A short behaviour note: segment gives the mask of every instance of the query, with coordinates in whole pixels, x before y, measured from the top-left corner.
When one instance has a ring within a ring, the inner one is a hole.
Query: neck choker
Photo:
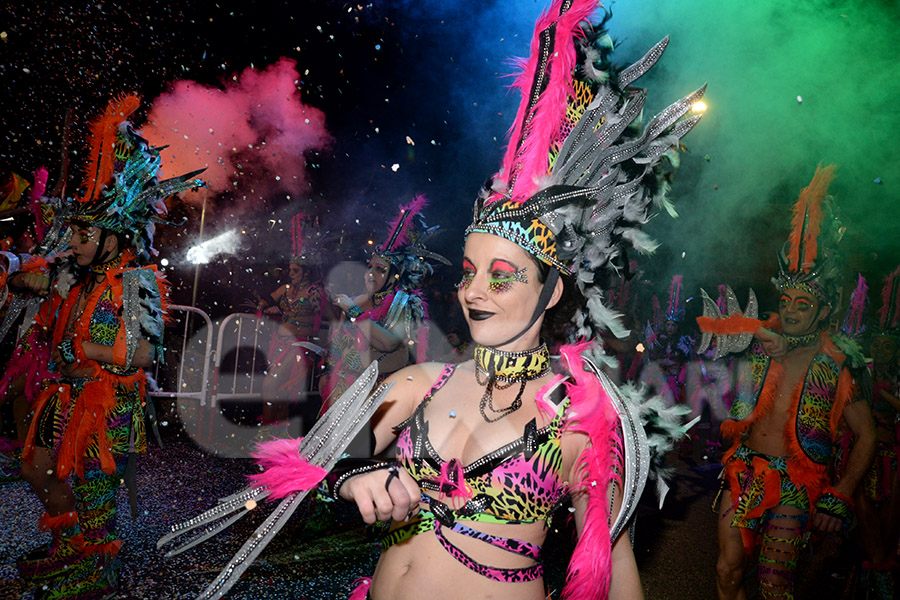
[[[386,297],[394,291],[392,288],[390,288],[383,291],[379,292],[372,293],[371,298],[371,302],[374,307],[377,307],[381,305]]]
[[[817,331],[812,333],[800,336],[795,336],[784,334],[783,335],[787,342],[790,350],[800,347],[805,347],[810,346],[817,342],[819,338],[819,334]]]
[[[112,259],[104,263],[90,267],[91,272],[95,274],[101,274],[111,269],[116,268],[120,265],[121,261],[121,253]]]
[[[549,352],[545,343],[537,348],[520,352],[507,352],[479,345],[475,347],[474,356],[476,371],[476,380],[479,385],[485,385],[486,389],[481,399],[479,407],[482,416],[486,422],[495,422],[516,411],[522,406],[522,395],[527,382],[542,377],[550,371],[549,362]],[[492,393],[494,389],[506,389],[518,381],[521,385],[513,402],[507,408],[497,409],[493,404]]]

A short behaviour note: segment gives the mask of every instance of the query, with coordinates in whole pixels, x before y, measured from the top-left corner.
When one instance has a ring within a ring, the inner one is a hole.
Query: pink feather
[[[280,499],[294,492],[305,491],[313,489],[324,479],[328,472],[322,468],[311,464],[302,458],[299,452],[299,448],[303,438],[284,438],[260,444],[252,455],[265,471],[248,477],[254,484],[264,486],[271,492],[270,500]]]
[[[348,600],[366,600],[371,582],[371,578],[359,578],[353,582],[357,584],[350,596],[349,595]]]
[[[58,375],[48,370],[51,352],[49,346],[38,332],[39,327],[32,327],[27,334],[27,344],[20,342],[17,346],[13,355],[7,364],[7,368],[0,379],[0,397],[5,397],[11,382],[21,376],[25,376],[23,393],[30,405],[37,398],[44,382],[54,380]]]
[[[856,335],[862,333],[863,319],[867,301],[868,288],[864,277],[859,273],[857,288],[852,292],[843,327],[843,331],[849,335]]]
[[[468,499],[472,498],[474,494],[472,489],[466,481],[463,471],[463,465],[456,459],[452,459],[448,462],[442,463],[440,474],[436,482],[442,495],[451,499],[458,498]]]
[[[669,290],[669,297],[667,311],[666,315],[674,315],[678,310],[680,303],[680,294],[682,286],[683,276],[681,275],[674,275]]]
[[[654,294],[651,299],[651,303],[653,311],[653,321],[654,325],[658,326],[662,326],[662,318],[660,305],[658,297]]]
[[[303,225],[306,215],[302,213],[299,213],[293,217],[291,222],[292,244],[292,253],[295,255],[299,255],[302,253],[304,245],[303,232]]]
[[[568,97],[573,94],[572,76],[576,61],[575,38],[581,35],[580,23],[589,18],[599,5],[598,0],[574,0],[571,7],[560,17],[560,10],[566,0],[554,0],[553,4],[537,21],[531,43],[530,56],[527,61],[518,61],[523,68],[512,86],[520,91],[522,99],[509,135],[510,139],[501,167],[500,177],[508,185],[511,198],[514,202],[523,203],[537,190],[538,181],[549,173],[549,149],[552,142],[560,137],[564,120]],[[549,80],[537,103],[529,110],[530,99],[529,95],[539,66],[540,33],[556,22],[556,27],[552,49],[547,65]],[[488,201],[499,200],[499,195]]]
[[[46,168],[41,167],[33,173],[34,183],[30,192],[28,209],[32,212],[35,222],[35,232],[37,241],[42,242],[46,231],[46,227],[43,222],[40,198],[44,195],[48,178],[48,172]]]
[[[584,600],[607,597],[612,567],[608,504],[608,488],[612,482],[622,483],[613,467],[615,463],[622,464],[621,441],[618,431],[618,417],[614,407],[596,377],[584,370],[581,356],[588,347],[588,343],[562,346],[560,352],[574,381],[566,383],[570,404],[571,415],[566,430],[586,434],[590,441],[578,460],[579,481],[573,486],[588,493],[588,505],[584,515],[582,528],[568,568],[567,581],[561,597],[565,600]]]
[[[381,249],[385,251],[395,251],[411,242],[409,236],[410,229],[415,217],[422,212],[427,205],[427,198],[423,195],[418,195],[408,205],[401,205],[400,210],[396,218],[390,223],[386,245],[393,237],[394,240],[389,247]],[[396,237],[394,235],[399,226],[401,228]]]
[[[718,287],[718,292],[717,305],[722,314],[727,314],[727,301],[726,297],[727,293],[727,286],[724,284],[720,284]]]
[[[879,316],[879,326],[881,330],[896,328],[900,323],[900,290],[895,289],[900,283],[900,267],[887,276],[884,281],[882,289],[882,306],[878,312]],[[893,296],[893,304],[891,301]]]

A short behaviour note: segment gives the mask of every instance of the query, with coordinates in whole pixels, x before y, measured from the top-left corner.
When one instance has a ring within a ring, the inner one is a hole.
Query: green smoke
[[[668,34],[673,38],[661,63],[638,84],[650,88],[651,112],[708,81],[708,110],[703,120],[685,140],[690,149],[677,175],[673,193],[681,218],[674,220],[659,216],[648,228],[664,245],[653,259],[642,261],[659,291],[664,293],[671,274],[684,273],[686,290],[693,295],[700,284],[713,293],[717,282],[752,286],[764,296],[769,293],[768,280],[776,269],[775,253],[786,238],[791,207],[801,189],[808,184],[819,162],[839,164],[838,177],[831,187],[847,232],[841,245],[849,281],[859,269],[873,282],[900,262],[900,148],[900,69],[897,65],[897,37],[900,14],[897,1],[865,2],[690,0],[647,0],[614,3],[611,30],[619,39],[618,60],[634,60],[659,39]]]

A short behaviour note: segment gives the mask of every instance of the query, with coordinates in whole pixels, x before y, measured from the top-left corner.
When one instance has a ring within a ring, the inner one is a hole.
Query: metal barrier
[[[177,405],[184,425],[191,435],[198,435],[198,441],[208,441],[212,434],[214,424],[224,418],[219,415],[220,402],[231,400],[263,400],[262,386],[268,364],[268,345],[279,323],[248,313],[233,313],[214,325],[207,313],[198,308],[180,305],[170,305],[170,313],[185,312],[184,332],[178,363],[178,376],[175,390],[159,390],[148,393],[154,398],[189,399],[198,400],[196,416]],[[310,369],[306,389],[290,401],[319,397],[316,389],[317,369]],[[192,335],[189,329],[189,319],[194,314],[200,317],[205,325],[205,336],[202,328]],[[249,348],[251,355],[248,363],[241,360]],[[159,382],[160,366],[157,362],[156,378]],[[202,344],[202,353],[195,352],[197,344]],[[190,386],[189,381],[196,383],[199,370],[199,385]],[[199,364],[199,369],[189,364],[189,360]],[[216,341],[213,348],[214,330]]]
[[[184,377],[185,363],[187,356],[186,350],[188,339],[188,318],[185,319],[185,331],[179,360],[176,391],[157,390],[149,392],[150,396],[160,398],[184,398],[199,399],[199,405],[203,407],[207,406],[209,377],[209,366],[211,354],[213,330],[213,325],[209,316],[202,310],[195,307],[180,305],[170,305],[168,309],[169,313],[184,312],[188,316],[192,314],[198,315],[206,324],[206,336],[203,357],[201,364],[200,389],[195,391],[185,391],[187,384]],[[157,361],[154,374],[157,381],[159,380],[159,373],[162,361]]]

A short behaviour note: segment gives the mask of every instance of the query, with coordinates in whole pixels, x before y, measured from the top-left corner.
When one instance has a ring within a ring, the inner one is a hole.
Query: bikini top
[[[290,299],[287,292],[283,293],[278,302],[278,306],[282,313],[282,317],[283,321],[291,325],[302,328],[316,327],[316,321],[320,319],[321,299],[321,291],[318,286],[312,285],[307,289],[306,294],[295,299]]]
[[[422,500],[430,508],[420,512],[419,519],[390,532],[381,542],[385,548],[431,529],[449,553],[472,570],[497,581],[528,581],[541,577],[543,572],[539,546],[524,541],[488,535],[461,524],[459,520],[501,523],[530,523],[548,520],[566,497],[567,489],[562,470],[561,431],[568,402],[564,397],[564,388],[559,381],[546,397],[558,409],[553,419],[546,427],[537,428],[535,419],[528,423],[521,437],[464,466],[456,458],[446,462],[435,450],[428,437],[428,423],[424,417],[424,410],[436,392],[443,387],[455,370],[455,365],[446,365],[440,376],[411,416],[394,430],[399,432],[396,449],[397,462],[416,480],[423,491]],[[446,539],[441,532],[444,527],[512,552],[534,559],[537,564],[519,569],[506,569],[479,564]],[[454,510],[441,501],[440,497],[462,497],[467,499],[464,506]],[[438,492],[438,499],[427,495],[424,491]]]

